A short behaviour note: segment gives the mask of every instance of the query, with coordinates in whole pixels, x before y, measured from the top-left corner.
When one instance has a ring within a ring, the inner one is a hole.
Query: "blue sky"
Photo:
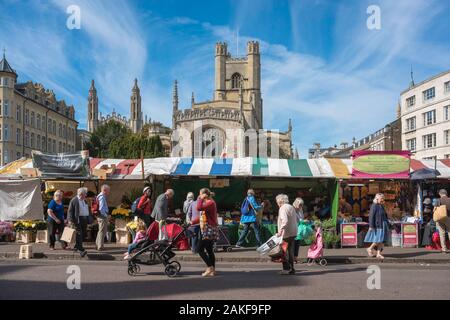
[[[450,68],[450,2],[437,0],[285,0],[191,0],[108,1],[46,0],[0,0],[0,47],[6,47],[8,60],[19,74],[19,81],[32,80],[54,90],[58,98],[76,106],[76,116],[82,129],[86,126],[86,99],[91,79],[95,79],[100,101],[100,111],[105,114],[115,108],[117,112],[128,115],[131,90],[135,76],[139,79],[144,113],[153,119],[171,125],[171,96],[173,80],[179,79],[180,108],[189,108],[191,92],[195,91],[196,101],[211,99],[213,93],[214,61],[214,44],[218,41],[228,41],[231,54],[244,53],[247,40],[260,40],[262,55],[262,79],[264,106],[264,126],[269,129],[286,130],[289,118],[293,118],[295,146],[300,150],[300,157],[307,157],[307,150],[315,141],[327,146],[351,141],[354,136],[359,139],[381,128],[388,122],[394,120],[400,92],[409,85],[411,64],[417,82]],[[81,7],[81,30],[66,29],[66,7],[75,3]],[[381,10],[381,30],[367,30],[367,6],[377,4]],[[240,35],[238,45],[236,39],[237,29]]]

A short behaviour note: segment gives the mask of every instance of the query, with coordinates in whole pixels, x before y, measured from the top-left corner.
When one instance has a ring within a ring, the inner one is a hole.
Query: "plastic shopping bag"
[[[268,255],[271,251],[271,250],[275,248],[282,243],[283,239],[282,237],[277,237],[279,236],[275,235],[270,238],[270,239],[257,249],[258,252],[262,255]]]

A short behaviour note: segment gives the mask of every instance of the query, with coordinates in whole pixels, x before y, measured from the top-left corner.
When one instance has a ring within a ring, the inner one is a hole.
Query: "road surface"
[[[114,261],[60,261],[38,260],[0,260],[0,300],[9,299],[177,299],[196,300],[219,299],[390,299],[450,299],[450,265],[380,264],[380,289],[368,290],[367,281],[371,274],[366,273],[368,265],[330,265],[326,267],[297,265],[298,274],[294,276],[282,276],[277,274],[281,266],[277,264],[255,263],[223,263],[218,266],[218,276],[213,279],[200,277],[200,273],[205,269],[200,263],[183,263],[181,274],[176,278],[168,278],[163,273],[161,265],[142,267],[141,274],[131,278],[127,273],[126,263]],[[81,288],[69,290],[67,286],[67,278],[74,274],[66,272],[71,265],[79,266]],[[371,284],[376,286],[376,281],[372,279]]]

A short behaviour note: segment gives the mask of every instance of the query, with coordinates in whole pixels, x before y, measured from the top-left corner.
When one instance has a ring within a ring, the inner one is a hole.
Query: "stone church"
[[[90,90],[89,88],[88,103],[88,120],[87,131],[92,133],[101,125],[112,120],[116,121],[130,128],[133,133],[140,133],[144,125],[143,116],[141,109],[141,97],[137,79],[135,79],[130,100],[130,119],[128,119],[124,116],[118,114],[113,110],[112,114],[108,114],[106,117],[100,114],[99,118],[99,106],[97,92],[94,80],[92,80]]]
[[[293,158],[291,120],[289,120],[288,130],[284,132],[264,130],[263,125],[263,101],[261,91],[261,61],[259,43],[251,40],[247,45],[247,55],[243,57],[232,57],[228,51],[226,43],[217,43],[215,47],[215,89],[212,101],[196,102],[192,94],[191,107],[183,110],[179,110],[178,91],[178,84],[176,80],[173,91],[172,146],[172,155],[183,157],[227,157],[264,156],[284,158]],[[275,148],[278,143],[279,148]]]

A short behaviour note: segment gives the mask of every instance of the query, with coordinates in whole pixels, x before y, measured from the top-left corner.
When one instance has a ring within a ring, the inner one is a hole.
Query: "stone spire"
[[[397,119],[401,118],[401,105],[399,100],[397,107],[396,114],[397,112],[396,116],[397,114]]]
[[[133,133],[140,133],[142,129],[143,125],[143,119],[141,107],[141,99],[140,90],[138,86],[138,81],[136,78],[134,81],[134,85],[132,89],[132,94],[130,100],[130,119],[131,129]]]
[[[93,81],[92,79],[91,84],[89,91],[88,100],[88,123],[87,127],[88,131],[92,133],[97,129],[98,125],[98,98],[94,79]]]
[[[191,107],[193,107],[195,103],[195,99],[194,92],[192,92],[191,99]]]
[[[178,97],[178,84],[177,80],[174,81],[173,90],[173,112],[176,113],[174,112],[178,111],[179,98]]]
[[[299,153],[297,147],[295,148],[294,159],[299,159]]]
[[[241,123],[244,128],[244,118],[243,101],[243,93],[242,84],[239,89],[239,108],[241,116]]]

